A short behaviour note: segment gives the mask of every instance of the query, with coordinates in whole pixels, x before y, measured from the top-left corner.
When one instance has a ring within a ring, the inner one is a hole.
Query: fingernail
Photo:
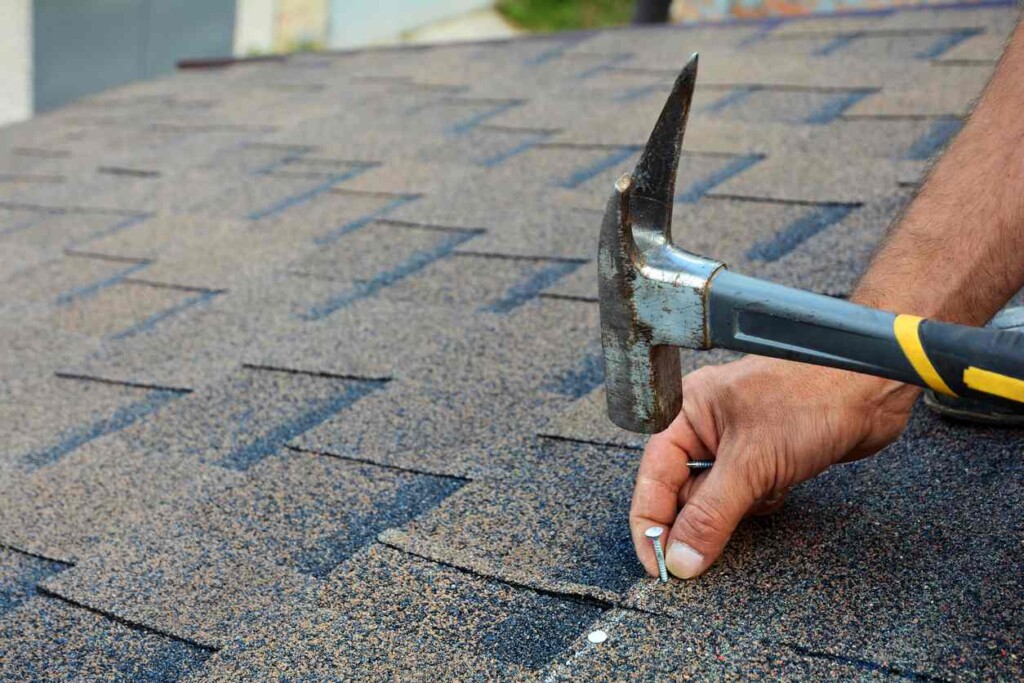
[[[681,541],[673,541],[670,545],[666,557],[667,569],[676,577],[684,579],[689,579],[698,575],[704,567],[704,556]]]

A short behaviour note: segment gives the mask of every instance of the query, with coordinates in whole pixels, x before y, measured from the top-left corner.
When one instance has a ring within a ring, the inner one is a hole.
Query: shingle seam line
[[[895,675],[914,681],[935,682],[947,683],[948,679],[938,677],[908,669],[899,669],[864,659],[818,651],[798,644],[772,640],[761,640],[764,642],[785,647],[800,655],[830,661],[847,664],[859,669],[873,671]]]
[[[122,280],[125,283],[159,289],[166,289],[185,292],[216,294],[222,294],[228,291],[226,288],[213,288],[155,281],[141,278],[135,278],[129,277]]]
[[[836,120],[854,121],[869,120],[932,120],[948,118],[953,118],[966,119],[967,115],[958,115],[945,113],[947,114],[841,114]]]
[[[148,626],[120,616],[91,606],[60,594],[42,585],[37,585],[37,590],[49,598],[61,601],[78,608],[111,620],[134,630],[149,633],[184,643],[201,650],[211,653],[217,652],[222,648]]]
[[[465,233],[470,232],[478,234],[483,234],[487,230],[477,227],[469,227],[449,226],[437,224],[421,223],[396,219],[383,218],[373,220],[372,223],[385,225],[398,228],[405,228],[417,230],[424,230],[442,232],[448,232]]]
[[[126,167],[110,166],[100,166],[95,170],[101,174],[117,176],[122,176],[144,178],[158,178],[163,174],[158,170],[130,168]]]
[[[596,446],[609,449],[618,449],[636,452],[642,452],[643,448],[608,441],[593,439],[585,439],[549,433],[541,432],[537,434],[538,438],[562,442],[583,444]]]
[[[137,382],[107,378],[85,374],[61,371],[55,371],[54,376],[60,379],[99,383],[141,389],[158,391],[175,392],[185,394],[193,393],[193,389],[189,388]]]
[[[590,262],[590,259],[581,258],[550,256],[536,256],[473,251],[471,250],[461,250],[454,252],[453,256],[466,257],[472,257],[516,261],[525,261],[548,262],[562,263],[582,265]]]
[[[487,581],[506,585],[521,590],[579,604],[605,609],[621,608],[628,609],[617,603],[586,595],[538,587],[497,576],[482,573],[472,569],[447,562],[404,548],[382,539],[378,534],[377,543],[417,558]]]
[[[854,34],[865,37],[898,37],[926,35],[945,35],[962,31],[983,31],[984,27],[974,26],[960,26],[958,27],[930,27],[912,28],[862,29],[846,31],[830,31],[826,30],[793,32],[777,35],[772,39],[782,41],[821,38],[829,38],[845,36]]]
[[[153,259],[144,257],[132,257],[106,254],[68,248],[63,250],[65,256],[76,258],[82,258],[115,262],[137,264],[148,264],[153,263]]]
[[[823,201],[813,200],[786,199],[751,195],[727,194],[723,193],[707,192],[704,197],[710,199],[762,203],[802,206],[826,207],[831,206],[857,208],[863,206],[863,202],[838,201],[825,200]]]
[[[121,209],[97,207],[72,206],[68,207],[60,206],[49,206],[24,202],[0,201],[0,208],[38,211],[57,214],[73,214],[75,213],[109,215],[132,217],[140,212],[127,209]]]
[[[334,458],[355,463],[363,464],[387,470],[412,474],[419,476],[426,476],[447,479],[469,483],[478,480],[470,477],[401,466],[384,463],[367,458],[362,458],[349,455],[345,455],[321,449],[311,449],[286,443],[285,449],[296,452],[311,455]]]
[[[368,376],[322,371],[308,370],[264,364],[250,363],[242,363],[241,367],[248,370],[285,373],[287,374],[308,376],[342,380],[384,383],[390,382],[393,378],[390,376]]]
[[[72,562],[65,558],[57,558],[49,556],[36,552],[26,550],[15,546],[5,542],[0,542],[0,548],[11,552],[47,561],[66,565],[72,568],[76,563]]]
[[[406,199],[419,198],[423,196],[422,193],[408,193],[351,189],[349,188],[332,188],[328,193],[333,194],[347,196],[374,197],[379,198]]]
[[[538,296],[543,299],[548,299],[580,302],[587,303],[599,303],[599,299],[596,297],[590,297],[578,295],[574,295],[555,293],[542,292]]]

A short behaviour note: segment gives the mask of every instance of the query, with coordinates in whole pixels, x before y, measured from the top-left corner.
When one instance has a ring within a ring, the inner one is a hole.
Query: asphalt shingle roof
[[[1024,675],[1021,432],[948,424],[920,409],[900,441],[877,458],[836,469],[796,489],[779,515],[743,524],[719,565],[699,581],[659,584],[643,574],[632,553],[625,519],[641,441],[604,418],[594,260],[600,213],[615,178],[632,166],[677,70],[692,50],[702,53],[697,95],[680,171],[674,230],[678,243],[727,261],[738,270],[837,296],[847,295],[884,229],[900,210],[983,86],[1014,22],[1015,8],[996,3],[681,28],[630,29],[482,44],[306,55],[175,74],[95,96],[0,132],[0,673],[4,680],[473,679],[620,680],[1016,679]],[[684,353],[685,368],[730,357]],[[595,628],[608,632],[603,644],[586,639]]]

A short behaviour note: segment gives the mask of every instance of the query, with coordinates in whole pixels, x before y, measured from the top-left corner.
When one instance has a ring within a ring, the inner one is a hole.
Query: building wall
[[[273,49],[276,17],[276,0],[237,0],[234,36],[234,54],[240,57],[270,53]]]
[[[74,99],[134,80],[172,72],[179,59],[223,56],[232,54],[235,22],[235,0],[38,0],[32,2],[32,28],[29,34],[32,43],[33,87],[34,111],[40,112],[62,105]],[[11,1],[0,0],[0,6]]]
[[[275,24],[274,52],[290,52],[298,50],[321,49],[325,46],[328,33],[330,4],[328,0],[277,0],[277,8]],[[353,2],[349,0],[347,4],[359,5],[366,4],[364,0]]]
[[[32,115],[33,92],[32,85],[33,74],[32,63],[32,0],[0,0],[0,125],[14,122],[28,118]]]

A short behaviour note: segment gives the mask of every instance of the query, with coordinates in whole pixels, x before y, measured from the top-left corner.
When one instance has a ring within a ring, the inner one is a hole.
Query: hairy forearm
[[[853,301],[882,309],[973,325],[984,324],[1024,283],[1024,114],[1024,25],[1019,25],[969,121],[931,172],[917,197],[890,233],[854,293]]]

